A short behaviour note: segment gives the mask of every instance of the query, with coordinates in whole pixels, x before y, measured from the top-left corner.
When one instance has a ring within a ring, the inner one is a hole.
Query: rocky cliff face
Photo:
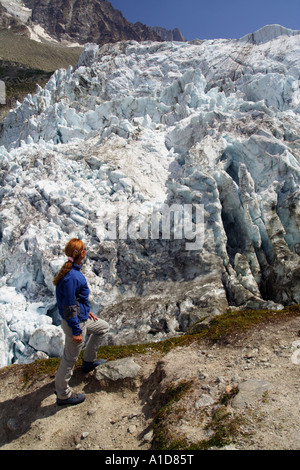
[[[18,34],[23,34],[29,36],[29,31],[22,20],[16,16],[9,13],[9,12],[1,2],[0,5],[0,30],[4,29],[5,30],[10,30],[15,33]]]
[[[24,0],[24,2],[9,2],[2,0],[0,4],[0,29],[8,29],[22,35],[32,36],[32,31],[38,32],[38,27],[43,28],[50,40],[73,42],[80,44],[91,42],[101,45],[110,42],[115,42],[123,40],[131,40],[143,41],[147,40],[158,41],[185,41],[180,30],[176,28],[170,31],[160,27],[149,27],[139,22],[133,24],[126,20],[121,12],[113,7],[111,3],[105,0],[96,0],[92,1],[84,0]],[[47,39],[44,33],[43,41]]]
[[[165,41],[178,41],[182,42],[186,41],[181,32],[178,28],[176,28],[172,30],[167,30],[164,28],[157,26],[151,28]]]
[[[134,39],[138,41],[145,40],[160,40],[160,37],[150,28],[145,25],[138,23],[134,25],[127,21],[119,10],[114,9],[110,2],[103,0],[96,0],[92,1],[86,0],[25,0],[25,5],[32,10],[32,14],[31,19],[33,23],[41,25],[50,36],[59,40],[65,40],[77,42],[81,44],[92,42],[102,45],[108,42],[116,42],[122,40]]]
[[[112,324],[110,342],[127,342],[156,340],[186,330],[196,322],[223,312],[228,306],[246,308],[275,307],[300,302],[299,279],[300,214],[299,209],[300,155],[299,32],[291,32],[274,26],[255,33],[250,40],[216,40],[173,43],[151,42],[141,44],[135,41],[100,46],[88,45],[76,67],[57,71],[45,87],[16,107],[3,122],[1,134],[1,276],[0,299],[2,330],[2,363],[31,360],[39,343],[44,343],[44,353],[56,355],[62,346],[62,335],[57,322],[52,276],[64,261],[63,250],[66,241],[73,236],[82,237],[89,249],[84,271],[91,285],[91,304],[94,312],[98,312]],[[169,232],[153,224],[155,218],[170,215],[172,209],[175,215],[169,217]]]

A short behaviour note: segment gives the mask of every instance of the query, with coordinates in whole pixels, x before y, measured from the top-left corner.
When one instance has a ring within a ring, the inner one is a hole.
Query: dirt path
[[[73,388],[77,391],[84,390],[87,396],[85,402],[75,407],[58,407],[55,402],[54,387],[54,377],[44,376],[25,389],[23,383],[22,365],[2,369],[0,373],[1,394],[0,413],[1,420],[0,445],[1,450],[15,449],[54,450],[70,449],[91,450],[151,450],[153,433],[153,417],[166,401],[166,390],[189,380],[192,384],[191,388],[173,405],[163,423],[168,432],[178,439],[186,438],[190,443],[209,439],[216,430],[212,417],[216,410],[225,409],[231,420],[237,424],[226,448],[249,450],[260,449],[279,450],[300,450],[300,350],[296,349],[299,340],[300,318],[292,318],[287,321],[270,323],[250,330],[247,334],[224,345],[203,343],[174,349],[164,356],[152,354],[134,357],[134,361],[141,366],[141,371],[132,388],[121,384],[102,389],[91,373],[87,376],[77,369],[73,377]]]

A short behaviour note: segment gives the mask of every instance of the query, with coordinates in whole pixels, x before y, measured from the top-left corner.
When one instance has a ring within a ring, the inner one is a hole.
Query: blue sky
[[[192,0],[109,0],[115,8],[121,11],[126,19],[133,23],[139,21],[149,26],[161,26],[167,29],[179,28],[186,39],[191,40],[196,38],[205,39],[228,38],[238,38],[255,31],[267,24],[280,24],[288,28],[300,30],[300,0]]]

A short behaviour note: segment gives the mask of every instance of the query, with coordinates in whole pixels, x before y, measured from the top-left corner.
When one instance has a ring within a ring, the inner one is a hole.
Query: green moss
[[[282,321],[287,320],[293,316],[300,316],[300,305],[295,305],[286,308],[280,311],[270,310],[245,310],[231,311],[229,310],[225,313],[214,317],[206,328],[202,328],[200,332],[196,333],[189,333],[167,339],[160,342],[130,345],[112,346],[108,346],[100,347],[98,351],[98,356],[110,360],[112,360],[137,354],[142,354],[154,352],[165,354],[176,347],[188,346],[194,342],[208,339],[215,342],[228,338],[233,334],[240,334],[245,331],[254,326],[265,322]]]
[[[196,338],[195,335],[185,335],[185,334],[177,337],[173,337],[156,343],[132,344],[127,345],[111,346],[103,346],[98,349],[98,356],[107,360],[115,360],[121,358],[128,357],[137,354],[144,354],[151,353],[166,354],[174,348],[180,346],[187,346],[193,342],[194,342]]]
[[[166,397],[167,402],[159,411],[154,418],[153,427],[154,438],[153,441],[153,448],[156,450],[178,450],[187,446],[186,439],[178,439],[175,435],[170,432],[166,423],[168,419],[172,414],[172,408],[173,404],[180,400],[185,393],[190,389],[193,383],[192,381],[184,381],[174,386],[171,384],[167,390]]]
[[[221,396],[220,402],[221,404],[226,406],[234,397],[235,396],[237,395],[239,391],[238,387],[234,387],[230,392],[227,392],[223,393],[222,398]]]
[[[300,305],[295,305],[287,307],[280,311],[274,310],[243,310],[233,311],[229,310],[225,313],[216,317],[211,320],[208,331],[206,333],[206,337],[215,341],[229,337],[233,334],[238,334],[256,325],[263,323],[286,320],[294,316],[300,316]]]
[[[226,446],[233,442],[240,432],[240,428],[244,421],[239,417],[235,417],[230,413],[225,405],[221,405],[216,408],[213,413],[211,421],[209,427],[214,433],[209,439],[200,441],[193,445],[200,450],[205,450],[210,449],[214,447],[219,448]]]
[[[31,383],[37,378],[41,377],[43,375],[48,375],[50,376],[55,374],[59,366],[60,359],[56,358],[49,358],[45,359],[37,360],[29,364],[23,365],[23,374],[24,386],[28,386]]]
[[[221,448],[233,442],[240,432],[240,428],[244,421],[239,417],[235,417],[228,411],[227,406],[220,404],[215,408],[210,421],[206,428],[214,432],[211,437],[207,439],[200,440],[196,442],[190,442],[186,437],[177,435],[170,431],[170,422],[178,420],[177,411],[173,406],[176,401],[179,401],[183,394],[187,392],[191,386],[191,382],[184,382],[178,385],[178,393],[176,389],[174,394],[167,403],[157,414],[154,420],[153,433],[154,433],[153,444],[153,449],[169,451],[174,450],[188,451],[197,450],[207,450],[213,448]]]

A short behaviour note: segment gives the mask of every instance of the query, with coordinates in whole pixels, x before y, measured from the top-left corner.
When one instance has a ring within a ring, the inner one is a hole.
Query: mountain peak
[[[164,28],[157,26],[155,26],[151,28],[165,41],[176,41],[185,42],[186,40],[183,36],[180,30],[181,29],[175,28],[172,30],[168,30]]]
[[[148,40],[161,41],[160,37],[148,26],[139,24],[137,27],[126,20],[120,11],[115,9],[110,2],[103,0],[36,0],[24,0],[26,6],[32,10],[31,20],[35,24],[41,25],[50,36],[60,41],[65,40],[82,44],[89,42],[94,42],[100,45],[110,42],[114,42],[131,39],[139,41],[144,40]]]
[[[32,39],[45,43],[61,42],[70,45],[82,45],[90,42],[102,45],[109,42],[113,43],[124,40],[135,40],[139,42],[148,40],[155,41],[186,41],[177,27],[172,32],[160,27],[153,28],[139,22],[133,24],[126,20],[121,11],[115,9],[109,1],[102,0],[0,0],[0,29],[15,29],[18,25],[18,34],[26,35]]]

